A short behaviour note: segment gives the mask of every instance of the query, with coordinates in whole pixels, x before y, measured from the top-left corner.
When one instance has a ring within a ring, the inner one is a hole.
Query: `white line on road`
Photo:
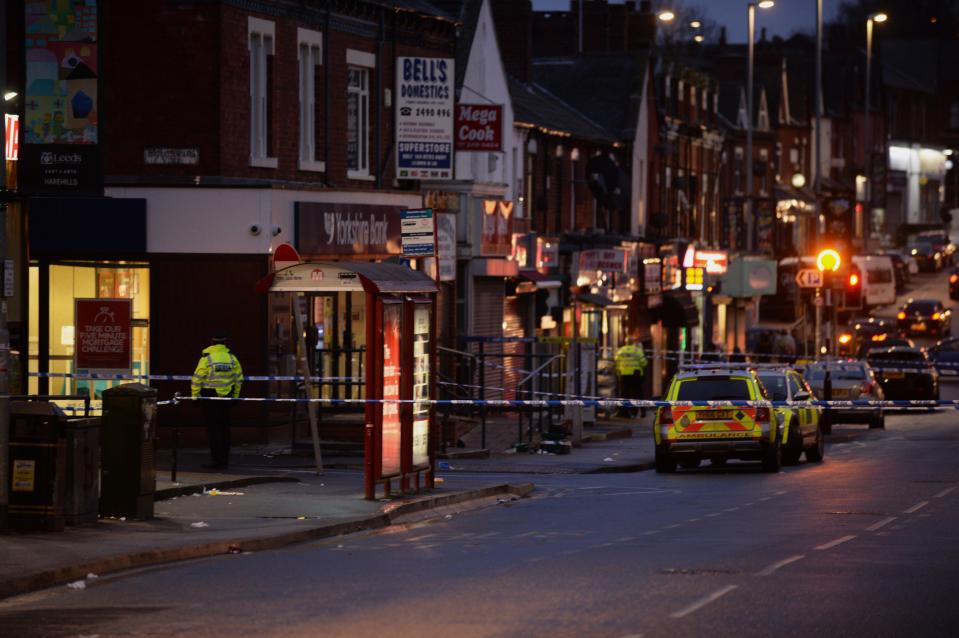
[[[699,518],[691,518],[686,520],[688,521],[686,522],[697,522],[703,519]]]
[[[741,508],[737,507],[731,507],[724,510],[726,512],[732,512],[737,511]]]
[[[664,529],[672,529],[677,528],[682,524],[677,523],[676,524],[672,524],[665,527]]]
[[[759,497],[758,501],[767,501],[772,499],[772,497],[770,496],[765,496],[760,498]]]
[[[894,521],[897,520],[897,517],[888,517],[874,524],[867,527],[866,531],[870,532],[874,532]]]
[[[711,603],[737,588],[737,585],[729,585],[712,593],[684,608],[671,614],[671,618],[679,619],[684,617]]]
[[[805,555],[795,555],[770,565],[757,573],[756,576],[769,576],[779,569],[785,566],[802,559]]]
[[[721,515],[721,513],[708,513],[710,514],[706,514],[705,517],[716,517]]]
[[[815,547],[816,550],[827,550],[837,546],[853,539],[856,538],[856,535],[847,535],[834,540],[829,542]]]
[[[531,531],[523,533],[512,536],[516,539],[528,537],[537,535],[539,533],[536,531]]]
[[[426,534],[406,539],[406,542],[416,542],[430,538],[437,535],[433,533],[428,533],[430,534]]]
[[[779,496],[784,495],[788,493],[788,491],[782,490],[774,492],[774,495]]]
[[[934,498],[940,498],[944,497],[956,489],[956,487],[949,487],[940,492],[935,495],[934,494]]]
[[[929,501],[922,501],[904,511],[905,514],[910,514],[914,513],[929,504]]]

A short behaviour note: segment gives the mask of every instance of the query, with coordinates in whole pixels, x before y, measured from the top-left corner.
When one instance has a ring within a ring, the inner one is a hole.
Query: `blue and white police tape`
[[[465,399],[350,399],[316,398],[250,397],[192,397],[176,394],[172,400],[174,404],[187,401],[209,401],[287,403],[318,403],[335,406],[346,405],[361,405],[406,404],[444,406],[469,406],[510,408],[533,407],[541,408],[570,406],[611,408],[616,407],[653,408],[804,408],[817,407],[827,409],[919,409],[926,410],[943,407],[959,409],[959,400],[894,400],[872,401],[863,400],[765,401],[742,400],[702,401],[680,401],[621,399],[551,399],[547,400]]]
[[[110,373],[71,373],[49,372],[30,372],[27,376],[45,378],[70,378],[78,380],[140,380],[163,381],[192,381],[192,375],[142,374]],[[300,382],[304,380],[303,376],[281,375],[248,375],[243,377],[244,381],[254,382],[259,381],[293,381]],[[359,384],[365,382],[365,378],[361,377],[331,376],[314,376],[309,379],[315,383],[321,383],[334,382]]]

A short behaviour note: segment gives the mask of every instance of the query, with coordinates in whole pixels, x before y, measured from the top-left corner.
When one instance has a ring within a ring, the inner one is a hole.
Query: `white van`
[[[852,261],[859,269],[862,276],[862,299],[864,306],[871,307],[894,304],[896,300],[895,281],[895,267],[890,257],[881,255],[857,255],[852,257]]]

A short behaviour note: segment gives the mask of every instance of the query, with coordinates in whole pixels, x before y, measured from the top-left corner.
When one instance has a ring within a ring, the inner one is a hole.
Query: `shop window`
[[[272,94],[275,27],[273,22],[251,17],[248,20],[249,37],[250,71],[250,166],[276,168],[278,160],[270,154],[273,148],[272,129]]]
[[[149,323],[150,292],[149,269],[145,264],[111,262],[92,264],[85,263],[53,264],[49,266],[49,284],[45,299],[50,319],[45,327],[49,361],[48,372],[54,375],[48,381],[48,395],[73,395],[89,397],[93,409],[98,409],[102,391],[131,380],[99,380],[77,379],[71,376],[85,371],[75,369],[75,300],[80,299],[132,299],[131,375],[150,375],[150,358]],[[40,314],[41,310],[40,268],[32,265],[29,271],[29,304],[28,371],[33,375],[39,372],[41,340]],[[29,376],[28,388],[29,394],[37,394],[40,386],[37,376]],[[57,401],[65,408],[75,410],[82,406],[82,401]]]
[[[325,163],[317,158],[318,147],[317,138],[317,75],[322,63],[322,34],[314,31],[298,28],[299,99],[299,156],[298,169],[308,171],[325,171]]]
[[[351,179],[370,179],[369,169],[370,163],[369,150],[370,132],[370,71],[375,65],[375,55],[347,49],[347,128],[346,132],[347,142],[347,176]]]

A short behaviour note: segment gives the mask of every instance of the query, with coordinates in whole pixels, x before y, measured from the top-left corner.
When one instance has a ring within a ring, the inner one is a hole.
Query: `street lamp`
[[[868,230],[872,196],[872,157],[870,119],[871,97],[871,74],[873,31],[874,23],[884,23],[888,18],[887,14],[879,12],[869,15],[866,22],[866,61],[864,107],[864,129],[863,134],[864,172],[867,182],[866,198],[864,227]]]
[[[827,248],[819,252],[816,259],[817,269],[824,274],[827,271],[834,272],[838,270],[841,264],[841,256],[837,251],[831,248]]]
[[[670,22],[676,18],[675,13],[672,11],[667,9],[659,12],[657,16],[660,21],[665,22]]]
[[[747,70],[747,102],[746,155],[746,204],[748,211],[746,216],[747,226],[747,248],[751,253],[755,248],[755,218],[752,204],[753,190],[753,97],[754,63],[755,18],[757,6],[762,9],[768,9],[774,6],[774,0],[762,0],[757,3],[749,2],[747,8],[747,37],[748,41]]]

